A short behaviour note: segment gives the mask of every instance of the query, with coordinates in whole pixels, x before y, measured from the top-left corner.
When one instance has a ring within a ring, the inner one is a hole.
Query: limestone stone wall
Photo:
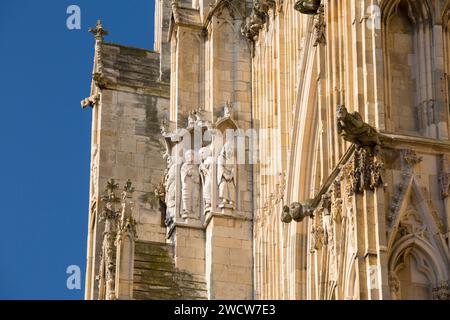
[[[257,298],[339,299],[401,299],[404,287],[417,288],[419,297],[436,298],[436,292],[444,290],[448,275],[439,271],[448,267],[447,249],[448,211],[445,207],[445,199],[439,190],[442,180],[438,163],[443,154],[447,154],[448,116],[444,106],[448,104],[448,83],[444,71],[448,66],[447,51],[444,46],[448,38],[448,17],[444,9],[448,1],[425,1],[412,5],[405,1],[387,0],[376,3],[372,1],[323,1],[323,10],[311,17],[294,10],[294,1],[275,1],[253,40],[252,78],[253,124],[259,128],[274,128],[278,130],[261,139],[258,151],[272,160],[269,164],[256,166],[255,180],[255,236],[255,282]],[[327,224],[328,218],[305,219],[302,223],[288,225],[277,223],[284,204],[316,198],[327,188],[350,154],[351,145],[339,136],[336,124],[336,106],[344,104],[350,113],[358,112],[363,121],[375,127],[382,135],[383,160],[386,167],[384,187],[342,200],[350,215],[355,214],[354,229],[348,229],[348,236],[340,239],[336,233],[332,238],[349,252],[355,248],[355,265],[346,264],[352,257],[337,257],[332,243],[323,248],[316,243],[324,240],[321,232],[337,230]],[[431,231],[428,237],[441,240],[428,240],[435,262],[432,275],[421,275],[414,271],[422,256],[417,252],[407,257],[411,268],[396,279],[392,270],[396,268],[394,260],[403,255],[395,251],[396,242],[405,240],[397,233],[400,219],[390,226],[388,213],[397,201],[402,203],[396,215],[408,218],[408,203],[429,203],[417,210],[419,225]],[[416,152],[422,160],[412,172],[422,200],[398,200],[399,175],[410,167],[404,161],[399,165],[404,149]],[[331,263],[335,259],[348,273],[346,277],[335,280]],[[417,283],[406,277],[425,277]],[[348,242],[355,231],[354,243]],[[280,178],[285,171],[286,181]]]
[[[168,117],[169,101],[169,84],[160,81],[160,63],[158,53],[101,42],[96,45],[96,59],[94,69],[93,94],[99,98],[93,109],[92,159],[91,182],[91,206],[89,230],[88,270],[87,274],[86,297],[90,299],[96,298],[98,269],[103,236],[103,224],[99,217],[103,207],[101,199],[108,179],[114,178],[121,186],[129,179],[133,184],[135,191],[133,195],[133,216],[137,223],[137,235],[140,240],[159,242],[165,242],[165,229],[161,225],[162,219],[158,201],[154,196],[154,191],[164,175],[165,162],[162,156],[164,151],[160,139],[160,121]]]

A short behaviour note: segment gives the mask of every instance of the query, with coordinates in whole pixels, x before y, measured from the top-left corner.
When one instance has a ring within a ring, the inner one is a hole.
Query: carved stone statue
[[[194,162],[194,158],[195,154],[193,150],[188,150],[185,154],[185,161],[181,168],[182,199],[182,218],[185,219],[192,216],[192,214],[198,210],[199,194],[199,190],[200,176],[199,172],[198,167]]]
[[[212,157],[212,153],[210,147],[205,147],[200,149],[199,153],[200,155],[201,164],[199,166],[199,170],[202,181],[203,199],[204,207],[205,211],[210,210],[211,204],[211,175],[213,158]]]
[[[321,4],[321,0],[298,0],[300,1],[296,1],[294,5],[294,9],[304,14],[308,14],[313,15],[317,14],[317,12]]]
[[[176,194],[176,164],[172,161],[172,157],[169,156],[167,159],[167,173],[165,179],[165,187],[166,195],[165,193],[166,213],[166,217],[165,222],[167,226],[171,225],[175,216]]]
[[[342,105],[338,106],[336,115],[337,119],[337,126],[338,134],[342,136],[345,140],[355,144],[358,147],[364,147],[368,146],[375,147],[375,152],[381,144],[377,131],[372,127],[368,124],[363,121],[361,116],[357,111],[352,114],[348,113],[346,107]]]
[[[217,173],[217,179],[219,187],[219,207],[223,208],[225,207],[230,208],[234,208],[235,202],[236,183],[235,176],[234,152],[232,144],[228,143],[223,146],[217,162],[218,166]]]

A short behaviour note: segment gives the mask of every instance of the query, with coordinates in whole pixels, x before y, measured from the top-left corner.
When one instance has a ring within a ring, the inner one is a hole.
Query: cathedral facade
[[[450,142],[449,138],[450,78],[450,0],[156,0],[154,52],[105,42],[106,31],[100,21],[90,31],[95,35],[95,56],[91,93],[81,104],[93,111],[90,201],[85,299],[231,299],[354,300],[450,299]]]

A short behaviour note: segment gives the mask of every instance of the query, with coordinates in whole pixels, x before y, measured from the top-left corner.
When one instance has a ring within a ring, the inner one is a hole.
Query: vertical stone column
[[[226,210],[222,213],[210,213],[206,219],[206,279],[209,299],[235,299],[244,300],[253,299],[253,263],[252,240],[252,222],[248,219],[231,214],[231,210]]]

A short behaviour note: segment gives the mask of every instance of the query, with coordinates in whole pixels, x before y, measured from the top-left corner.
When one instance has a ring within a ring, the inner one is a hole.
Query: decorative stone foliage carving
[[[395,220],[395,218],[398,214],[403,200],[406,189],[412,173],[409,171],[405,171],[403,172],[402,173],[402,177],[401,182],[397,185],[395,189],[392,203],[387,217],[387,221],[392,224]]]
[[[342,221],[342,205],[343,201],[341,197],[341,184],[340,177],[339,177],[333,182],[331,190],[331,215],[334,222],[339,223]]]
[[[435,300],[450,300],[450,281],[443,281],[437,286],[433,288],[433,292],[432,292],[434,301]]]
[[[412,168],[421,162],[422,162],[423,158],[417,155],[415,151],[411,149],[402,150],[403,158],[408,165]]]
[[[102,48],[103,37],[109,34],[109,32],[103,28],[102,21],[98,20],[95,28],[89,28],[90,33],[94,34],[96,41],[95,54],[96,68],[93,73],[93,80],[97,87],[101,89],[105,88],[108,83],[103,74]]]
[[[400,298],[400,281],[395,273],[396,272],[390,271],[392,272],[389,272],[388,284],[390,289],[391,294],[391,298],[392,300],[396,300]]]
[[[384,163],[378,158],[374,154],[369,148],[361,148],[356,150],[350,161],[344,167],[343,172],[343,176],[346,181],[346,194],[349,196],[362,193],[366,190],[374,191],[375,189],[384,186],[382,175],[384,168]]]

